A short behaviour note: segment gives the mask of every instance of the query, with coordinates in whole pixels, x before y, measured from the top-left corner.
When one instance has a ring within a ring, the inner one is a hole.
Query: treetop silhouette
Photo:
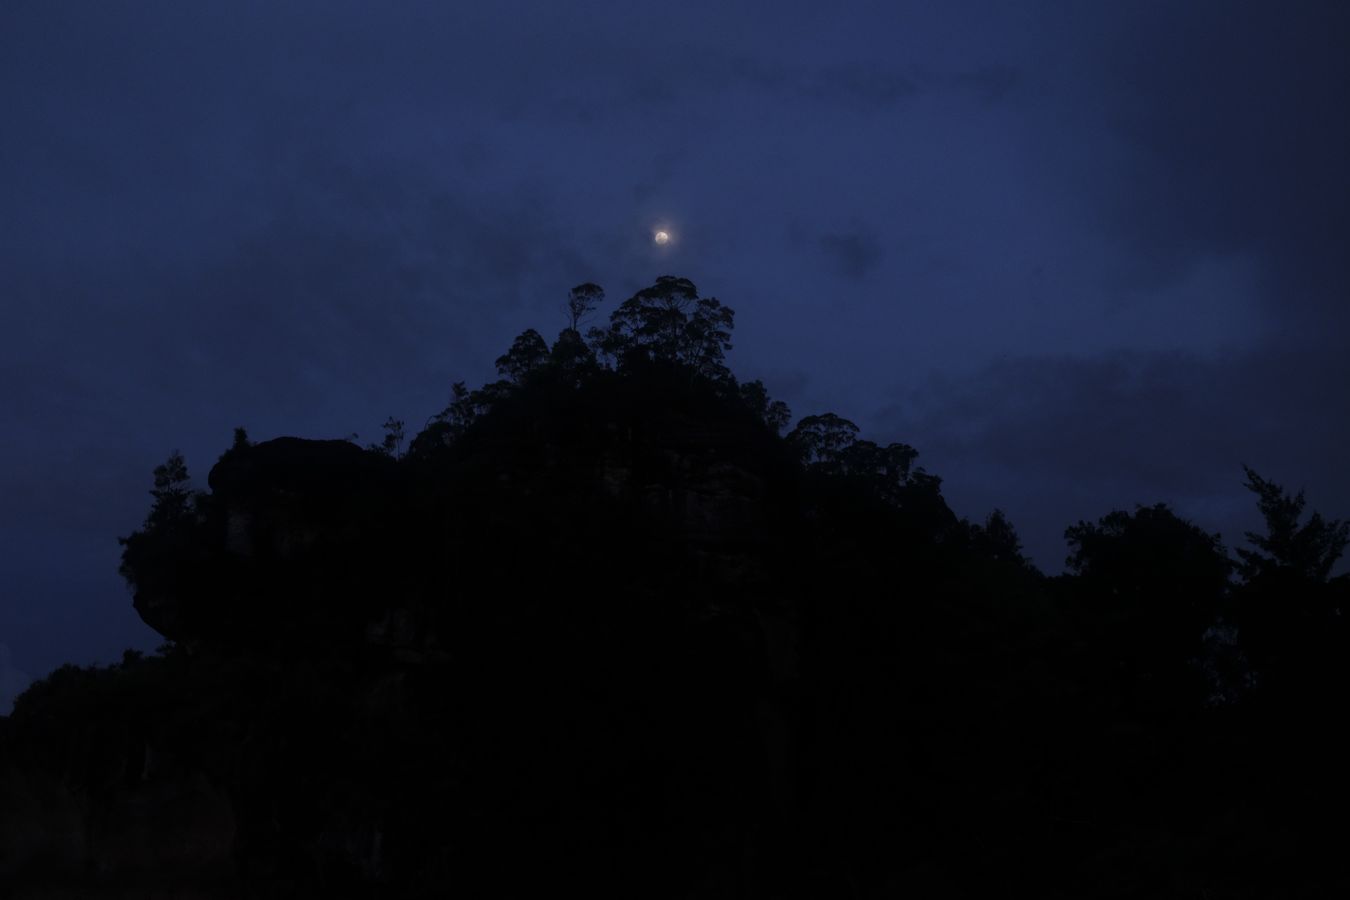
[[[1266,535],[1246,532],[1245,536],[1257,549],[1238,548],[1237,552],[1242,561],[1240,570],[1249,581],[1282,570],[1312,581],[1325,582],[1350,541],[1350,523],[1339,520],[1328,521],[1315,511],[1303,525],[1298,524],[1306,505],[1303,490],[1291,496],[1280,486],[1263,478],[1249,467],[1243,466],[1246,479],[1244,486],[1257,495],[1259,508],[1265,521]]]
[[[1024,557],[1015,527],[999,509],[979,523],[957,517],[909,444],[868,441],[852,421],[827,411],[798,420],[757,381],[738,382],[726,364],[735,315],[686,279],[665,276],[612,311],[607,328],[578,331],[604,297],[598,284],[574,288],[555,344],[529,328],[496,360],[499,379],[472,390],[462,381],[404,450],[403,422],[390,416],[381,446],[283,437],[254,444],[240,428],[197,492],[180,453],[153,469],[152,507],[141,528],[123,540],[122,569],[142,618],[171,642],[155,656],[127,655],[114,667],[63,668],[35,684],[0,724],[0,884],[43,888],[55,859],[122,893],[170,874],[191,891],[204,858],[229,888],[202,896],[536,896],[574,886],[588,897],[972,895],[1248,897],[1349,888],[1334,811],[1350,802],[1346,739],[1334,714],[1350,685],[1350,577],[1328,577],[1348,534],[1249,469],[1246,476],[1268,526],[1235,570],[1220,539],[1157,503],[1068,527],[1066,574],[1046,578]],[[161,855],[116,854],[122,832]]]

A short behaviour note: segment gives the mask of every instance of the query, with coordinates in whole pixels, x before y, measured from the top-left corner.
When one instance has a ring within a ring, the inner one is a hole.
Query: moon
[[[666,245],[670,240],[670,235],[665,230],[657,230],[654,235],[654,240],[657,245]]]

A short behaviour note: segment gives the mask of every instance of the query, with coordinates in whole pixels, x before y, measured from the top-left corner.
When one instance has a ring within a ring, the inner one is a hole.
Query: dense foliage
[[[1331,576],[1349,527],[1305,511],[1304,499],[1247,470],[1267,528],[1232,562],[1223,543],[1158,503],[1069,527],[1067,574],[1047,579],[1023,557],[1013,525],[997,510],[981,524],[956,517],[912,446],[863,440],[856,425],[830,412],[798,420],[757,381],[739,383],[726,366],[734,315],[687,280],[666,276],[617,307],[605,328],[580,329],[605,298],[596,284],[574,288],[555,343],[529,329],[496,362],[501,379],[476,390],[454,384],[448,405],[409,441],[393,417],[379,446],[283,438],[254,445],[241,430],[197,492],[178,453],[154,471],[153,505],[142,528],[124,540],[123,569],[141,616],[169,641],[159,654],[104,668],[65,667],[31,687],[0,727],[0,878],[33,897],[54,883],[91,891],[190,885],[201,896],[537,896],[565,891],[632,897],[880,897],[884,896],[1195,897],[1338,896],[1350,891],[1344,853],[1347,743],[1337,721],[1350,676],[1345,618],[1350,578]]]

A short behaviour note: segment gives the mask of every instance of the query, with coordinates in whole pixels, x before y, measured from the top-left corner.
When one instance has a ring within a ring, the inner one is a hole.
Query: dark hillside
[[[1047,580],[1023,559],[1013,526],[997,511],[981,525],[957,518],[907,445],[876,446],[837,415],[806,416],[784,437],[787,409],[726,370],[732,313],[682,279],[665,278],[620,306],[607,329],[565,330],[552,347],[529,331],[498,361],[503,379],[474,392],[456,384],[451,404],[404,446],[400,422],[382,447],[285,437],[252,444],[241,429],[197,493],[179,456],[155,471],[154,505],[143,527],[125,540],[124,568],[139,614],[169,641],[160,653],[104,668],[64,668],[34,685],[0,724],[0,895],[8,897],[529,897],[562,892],[633,897],[973,897],[1028,892],[1041,897],[1196,897],[1335,896],[1350,889],[1343,856],[1346,745],[1335,729],[1346,686],[1346,578],[1327,580],[1347,528],[1317,517],[1300,526],[1302,502],[1248,472],[1273,528],[1237,575],[1222,543],[1158,504],[1069,528],[1070,575]]]

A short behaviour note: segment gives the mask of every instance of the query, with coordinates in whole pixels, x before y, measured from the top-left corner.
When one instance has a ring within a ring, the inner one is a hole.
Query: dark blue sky
[[[1350,322],[1350,5],[1342,2],[895,3],[639,3],[77,2],[6,0],[0,18],[0,711],[21,679],[67,661],[114,661],[124,646],[155,647],[117,574],[118,537],[139,526],[153,466],[181,447],[199,484],[240,423],[258,440],[284,434],[373,439],[390,413],[417,424],[444,406],[452,380],[488,381],[493,360],[524,327],[557,333],[566,289],[588,279],[605,285],[613,305],[662,273],[685,275],[738,312],[734,371],[762,379],[800,415],[829,409],[856,420],[871,438],[913,443],[959,513],[974,518],[1004,507],[1042,568],[1060,570],[1065,525],[1137,503],[1168,502],[1233,546],[1255,521],[1240,464],[1307,494],[1328,515],[1350,515],[1347,326]],[[650,240],[659,225],[676,237],[665,249]]]

